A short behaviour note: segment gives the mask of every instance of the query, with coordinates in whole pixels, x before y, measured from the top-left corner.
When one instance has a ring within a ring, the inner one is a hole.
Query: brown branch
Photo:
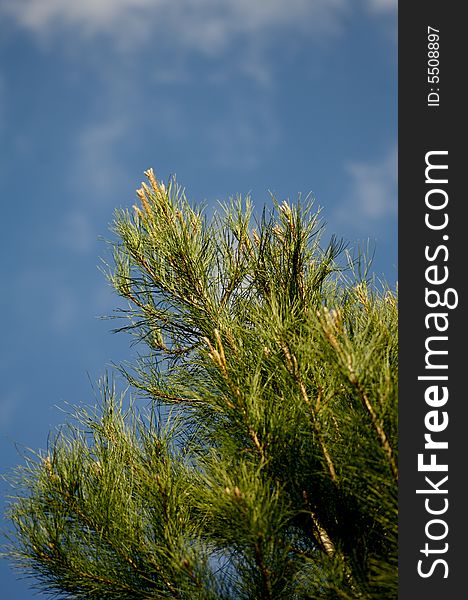
[[[393,454],[393,450],[383,427],[372,405],[368,396],[361,386],[358,380],[352,382],[356,388],[360,396],[361,400],[369,415],[374,429],[379,439],[383,449],[387,457],[393,477],[398,481],[398,467]]]
[[[264,562],[263,558],[263,554],[260,542],[259,540],[255,545],[255,559],[256,563],[260,570],[266,594],[265,598],[273,600],[271,585],[270,575],[269,571]]]
[[[319,520],[316,514],[312,509],[308,495],[307,491],[303,490],[303,497],[306,504],[307,510],[309,515],[311,519],[314,537],[317,538],[322,548],[325,552],[330,557],[335,555],[336,551],[334,544],[325,528],[321,525]]]

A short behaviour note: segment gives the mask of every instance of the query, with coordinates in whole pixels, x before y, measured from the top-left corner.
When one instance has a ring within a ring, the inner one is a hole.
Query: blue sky
[[[0,472],[20,461],[14,443],[35,448],[46,446],[48,431],[66,418],[58,408],[66,403],[94,402],[90,382],[101,376],[110,362],[128,359],[132,353],[126,335],[111,335],[112,322],[98,319],[120,305],[96,267],[107,248],[98,236],[106,237],[114,208],[132,205],[145,169],[151,166],[163,181],[175,173],[194,201],[206,200],[210,205],[233,194],[251,192],[255,205],[262,206],[271,190],[281,199],[312,192],[328,226],[327,230],[351,241],[370,239],[377,249],[373,270],[394,285],[397,278],[397,89],[396,0],[79,0],[0,0],[0,190],[2,207],[1,264],[1,309]],[[2,597],[22,600],[34,596],[2,560],[0,570]]]

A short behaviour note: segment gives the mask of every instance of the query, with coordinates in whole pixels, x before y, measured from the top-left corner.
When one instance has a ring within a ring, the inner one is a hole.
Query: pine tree
[[[118,238],[108,276],[117,293],[129,302],[122,327],[146,348],[135,365],[119,367],[137,393],[129,403],[109,381],[102,381],[100,402],[93,408],[77,408],[72,420],[53,437],[45,451],[29,455],[10,479],[14,490],[8,514],[13,529],[7,554],[23,574],[31,575],[37,588],[60,597],[100,600],[165,598],[191,600],[344,599],[389,599],[397,596],[397,307],[395,293],[367,278],[359,252],[354,258],[344,244],[334,238],[323,248],[323,228],[311,200],[278,203],[255,219],[250,199],[233,198],[209,219],[202,207],[192,206],[174,180],[163,186],[149,169],[132,211],[117,211],[113,228]]]

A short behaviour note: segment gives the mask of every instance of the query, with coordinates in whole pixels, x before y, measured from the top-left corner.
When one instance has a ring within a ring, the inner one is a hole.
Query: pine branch
[[[355,275],[365,260],[360,255],[342,265],[346,245],[334,237],[322,248],[323,226],[310,198],[293,203],[274,199],[257,220],[249,198],[237,197],[208,219],[202,209],[192,206],[174,179],[164,186],[149,169],[132,212],[117,211],[115,222],[114,266],[108,276],[117,293],[129,303],[116,317],[126,319],[119,331],[129,332],[145,351],[133,367],[117,367],[129,386],[151,402],[124,401],[107,381],[102,385],[99,407],[77,409],[72,422],[50,441],[47,453],[28,460],[11,478],[17,496],[11,499],[8,517],[13,529],[9,554],[23,572],[34,574],[43,592],[85,600],[164,598],[183,600],[235,600],[333,598],[372,600],[397,597],[397,307],[395,294]]]

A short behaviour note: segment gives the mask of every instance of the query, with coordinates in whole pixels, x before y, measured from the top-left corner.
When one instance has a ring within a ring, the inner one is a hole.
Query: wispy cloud
[[[81,186],[83,179],[92,184],[93,191],[110,196],[120,183],[114,179],[119,172],[116,149],[128,133],[141,130],[141,116],[128,108],[133,104],[124,99],[131,94],[138,98],[134,105],[143,105],[142,97],[152,93],[158,114],[151,117],[163,131],[171,127],[171,136],[185,138],[191,135],[190,127],[182,127],[186,107],[174,104],[174,96],[167,101],[159,91],[172,85],[189,85],[195,79],[187,65],[196,53],[209,58],[211,67],[206,70],[206,77],[218,78],[217,84],[229,86],[233,76],[241,75],[255,83],[247,103],[239,107],[234,99],[208,121],[203,134],[209,142],[213,163],[251,168],[257,164],[263,148],[271,147],[279,139],[278,120],[270,88],[275,80],[275,66],[268,51],[272,44],[291,45],[296,37],[305,34],[312,44],[324,38],[334,38],[342,31],[347,16],[353,8],[350,0],[224,0],[177,0],[81,0],[77,2],[65,2],[61,0],[3,0],[0,4],[0,12],[34,35],[53,40],[67,35],[67,49],[75,44],[81,49],[76,53],[82,61],[81,41],[105,37],[110,40],[109,48],[124,50],[125,58],[132,57],[128,63],[101,51],[94,53],[85,48],[86,60],[96,60],[96,70],[104,77],[99,94],[114,104],[83,126],[78,142],[71,180],[74,187]],[[139,64],[142,52],[153,57],[150,72],[141,73]],[[361,6],[367,6],[390,4],[390,0],[361,0]],[[134,78],[137,72],[146,80],[155,84],[157,91]]]
[[[77,2],[58,0],[0,0],[0,13],[31,34],[54,41],[67,33],[67,41],[81,49],[80,41],[105,37],[111,41],[110,48],[123,49],[129,61],[119,61],[111,54],[90,51],[90,46],[83,45],[88,61],[95,60],[100,82],[96,94],[101,99],[91,114],[85,112],[79,133],[74,132],[67,176],[68,185],[80,202],[79,210],[73,206],[63,215],[60,241],[75,253],[85,253],[92,248],[96,235],[93,217],[103,203],[110,204],[125,186],[128,175],[120,150],[124,144],[131,147],[138,132],[145,131],[185,148],[190,140],[197,139],[204,160],[216,166],[249,169],[256,167],[281,139],[280,120],[270,88],[276,72],[268,52],[269,44],[288,43],[298,34],[305,33],[311,41],[338,36],[353,6],[351,0],[196,0],[81,0]],[[192,56],[197,53],[208,56],[210,65],[204,76],[218,80],[206,83],[229,87],[234,75],[242,74],[254,83],[247,98],[242,98],[231,91],[208,119],[203,119],[203,132],[196,118],[188,119],[197,112],[188,110],[183,95],[165,94],[167,87],[192,85],[195,77],[188,67]],[[377,220],[390,211],[391,168],[384,159],[383,164],[348,163],[346,170],[349,178],[353,207],[358,206],[361,217]],[[359,6],[378,14],[396,8],[396,0],[359,0]],[[139,63],[143,52],[147,57],[149,50],[152,57],[151,71],[143,73]],[[1,117],[1,82],[0,78],[0,121]],[[153,112],[143,114],[140,107]],[[151,96],[151,110],[147,100]]]
[[[348,176],[349,190],[345,200],[339,206],[336,212],[336,216],[340,221],[348,223],[357,229],[365,229],[372,225],[376,225],[388,218],[396,216],[397,210],[397,150],[394,146],[381,160],[370,162],[360,162],[350,161],[345,166],[345,170]]]
[[[54,28],[60,26],[80,28],[85,33],[95,33],[101,31],[108,31],[117,26],[119,22],[133,15],[139,15],[142,11],[146,11],[159,4],[153,0],[82,0],[78,2],[63,2],[63,0],[4,0],[2,9],[4,13],[9,15],[15,19],[19,25],[34,32],[39,33],[51,32]]]
[[[164,33],[170,38],[177,33],[177,44],[212,54],[228,46],[234,38],[240,35],[255,37],[271,32],[278,28],[292,27],[317,34],[326,35],[340,30],[344,18],[348,12],[356,8],[351,0],[227,0],[223,2],[216,0],[142,0],[81,0],[77,2],[65,2],[61,0],[2,0],[0,11],[14,19],[18,25],[40,35],[57,33],[60,28],[72,29],[75,34],[93,35],[110,34],[121,40],[130,34],[134,45],[146,39],[157,31],[160,35]],[[361,6],[375,12],[392,12],[397,10],[397,0],[361,0]]]
[[[382,13],[387,12],[396,12],[398,7],[398,0],[364,0],[368,8],[373,11]]]
[[[83,0],[77,2],[64,2],[60,0],[3,0],[2,11],[14,18],[19,25],[40,34],[51,33],[58,27],[77,28],[84,34],[112,33],[121,36],[124,31],[123,24],[135,34],[140,33],[140,40],[149,33],[148,23],[152,31],[162,28],[181,34],[177,42],[211,53],[224,47],[232,41],[233,36],[240,34],[260,34],[264,31],[290,25],[316,31],[328,31],[336,29],[344,12],[350,3],[346,0],[270,0],[266,2],[247,0],[227,0],[221,3],[217,0],[180,0],[176,3],[172,0]]]

